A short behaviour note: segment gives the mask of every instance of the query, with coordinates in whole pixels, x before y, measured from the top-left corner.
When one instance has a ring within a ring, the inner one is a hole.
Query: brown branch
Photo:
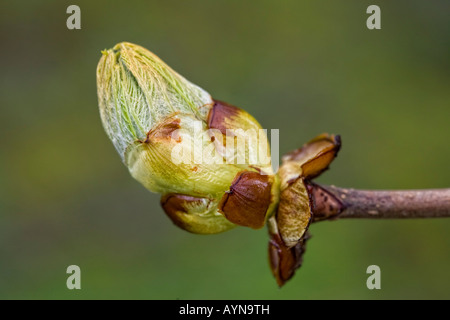
[[[435,218],[450,217],[450,188],[446,189],[412,190],[393,191],[379,190],[358,190],[354,189],[340,188],[333,186],[320,186],[308,181],[308,189],[311,195],[314,205],[313,211],[314,215],[314,221],[340,218],[400,219],[409,218]]]

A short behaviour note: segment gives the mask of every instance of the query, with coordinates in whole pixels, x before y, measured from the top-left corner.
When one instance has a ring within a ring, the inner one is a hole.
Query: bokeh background
[[[174,227],[159,206],[159,196],[149,192],[131,178],[101,126],[97,105],[95,71],[102,50],[122,41],[138,43],[156,53],[176,70],[220,99],[245,108],[267,128],[280,128],[280,149],[282,153],[298,147],[314,136],[325,131],[342,135],[343,149],[330,170],[320,178],[320,182],[346,187],[377,189],[438,188],[449,187],[450,47],[449,1],[199,1],[1,1],[0,48],[0,299],[51,299],[380,299],[450,299],[450,219],[414,221],[348,221],[322,222],[311,227],[313,238],[309,243],[304,265],[284,288],[278,289],[267,265],[267,230],[236,229],[224,234],[209,236],[192,235]],[[382,272],[382,290],[369,291],[366,287],[366,267],[372,264],[380,265]],[[73,264],[80,265],[82,273],[82,290],[69,291],[66,287],[66,267]],[[369,31],[366,27],[366,7],[378,3],[382,12],[382,30]],[[66,9],[72,3],[81,7],[82,30],[66,29]]]

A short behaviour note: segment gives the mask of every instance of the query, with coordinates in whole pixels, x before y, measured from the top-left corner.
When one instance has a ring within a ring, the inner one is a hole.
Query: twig
[[[421,218],[435,218],[450,217],[450,188],[444,189],[412,190],[393,191],[381,190],[358,190],[354,189],[340,188],[333,186],[320,186],[311,182],[308,186],[315,204],[314,210],[315,221],[330,219],[353,218],[388,219]]]

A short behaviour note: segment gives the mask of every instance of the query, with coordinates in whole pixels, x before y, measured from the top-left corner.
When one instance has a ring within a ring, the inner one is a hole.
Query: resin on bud
[[[161,205],[171,220],[178,226],[190,232],[207,234],[222,232],[239,225],[260,229],[272,214],[278,203],[279,185],[277,176],[273,174],[270,161],[270,151],[267,138],[261,131],[261,126],[252,116],[243,110],[212,98],[206,91],[190,82],[173,70],[154,54],[142,47],[129,43],[119,43],[112,49],[104,51],[97,68],[97,83],[100,114],[105,130],[132,176],[151,191],[162,194]]]

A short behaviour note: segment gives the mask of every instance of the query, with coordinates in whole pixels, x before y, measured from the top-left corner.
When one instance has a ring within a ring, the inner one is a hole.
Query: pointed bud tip
[[[117,44],[111,49],[101,51],[102,55],[97,70],[97,82],[100,113],[105,130],[124,161],[124,154],[128,146],[138,140],[143,140],[149,131],[174,113],[183,113],[193,115],[199,119],[205,121],[209,109],[204,106],[212,106],[213,101],[210,95],[203,89],[193,84],[177,73],[152,52],[140,46],[127,42],[122,42]]]

